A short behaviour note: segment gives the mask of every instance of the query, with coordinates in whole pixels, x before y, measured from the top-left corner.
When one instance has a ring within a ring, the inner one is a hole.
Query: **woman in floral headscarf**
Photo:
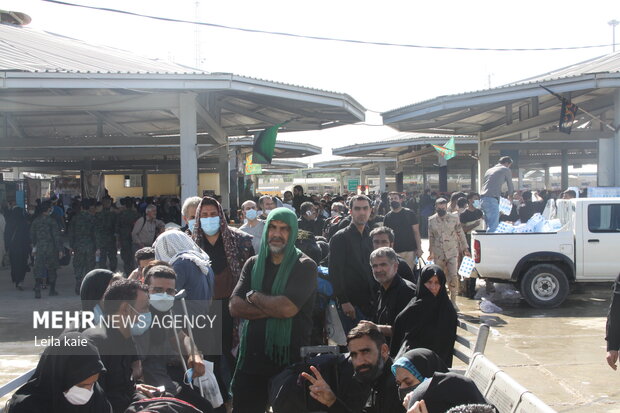
[[[235,358],[232,351],[238,344],[238,337],[237,320],[233,320],[228,310],[229,300],[240,276],[242,267],[248,259],[255,254],[252,244],[252,236],[235,228],[229,227],[221,205],[218,201],[213,198],[205,196],[197,208],[195,225],[192,231],[192,237],[198,246],[208,254],[215,275],[214,292],[213,299],[221,301],[222,309],[222,349],[223,359],[216,360],[216,370],[227,369],[223,366],[229,366],[228,373],[232,374]],[[223,387],[223,377],[217,377],[223,394],[228,394],[228,389]]]

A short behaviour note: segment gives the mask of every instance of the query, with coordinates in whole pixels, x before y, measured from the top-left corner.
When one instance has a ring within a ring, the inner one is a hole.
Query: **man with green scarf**
[[[312,313],[317,282],[317,268],[315,262],[295,247],[298,230],[296,214],[287,208],[276,208],[267,217],[259,253],[247,261],[231,298],[229,307],[232,317],[243,319],[237,363],[232,389],[233,393],[233,412],[238,413],[265,413],[268,402],[268,386],[270,379],[292,363],[300,360],[300,347],[309,345],[312,327]]]

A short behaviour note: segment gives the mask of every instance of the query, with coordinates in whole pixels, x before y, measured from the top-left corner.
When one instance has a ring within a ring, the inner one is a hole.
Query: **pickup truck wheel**
[[[521,294],[529,305],[536,308],[553,308],[559,306],[565,299],[569,292],[569,285],[567,277],[560,268],[552,264],[538,264],[530,268],[523,277],[521,281]]]

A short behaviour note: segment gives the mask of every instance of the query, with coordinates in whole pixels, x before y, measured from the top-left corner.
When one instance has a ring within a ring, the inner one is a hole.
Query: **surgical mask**
[[[194,227],[196,222],[196,219],[190,219],[188,222],[188,228],[190,232],[193,232]]]
[[[339,212],[335,211],[331,211],[331,217],[335,217],[340,215]]]
[[[385,363],[383,359],[379,356],[378,362],[365,372],[359,372],[356,367],[354,374],[354,378],[358,381],[365,384],[371,384],[382,374]]]
[[[165,312],[169,311],[172,307],[174,303],[174,297],[166,293],[158,293],[150,295],[150,305],[157,310],[161,312]]]
[[[93,386],[90,390],[85,388],[79,387],[74,385],[67,391],[63,393],[65,398],[70,404],[79,406],[84,405],[89,402],[94,392],[94,383]]]
[[[400,208],[401,204],[400,202],[396,201],[392,201],[391,200],[390,205],[393,208],[391,209],[396,209]]]
[[[272,209],[265,209],[263,212],[265,216],[267,216],[271,213]]]
[[[245,214],[247,219],[250,220],[254,220],[256,219],[258,215],[257,210],[253,209],[250,209],[245,212]]]
[[[200,224],[204,232],[209,236],[215,235],[219,231],[220,227],[220,217],[218,216],[216,217],[200,218]]]
[[[103,312],[99,304],[98,304],[93,308],[94,318],[94,324],[97,325],[98,325],[103,317]]]
[[[132,310],[138,314],[136,321],[132,324],[130,328],[130,332],[132,336],[138,336],[143,334],[150,328],[152,321],[152,316],[151,312],[143,313],[139,313],[133,306],[129,305]]]
[[[441,217],[445,216],[447,212],[447,210],[445,209],[438,209],[440,208],[436,209],[437,214]]]
[[[411,386],[404,388],[398,388],[399,398],[402,402],[408,394],[416,389],[421,383],[416,384],[418,385]]]
[[[473,203],[473,207],[477,209],[480,209],[481,205],[480,200],[474,200]]]

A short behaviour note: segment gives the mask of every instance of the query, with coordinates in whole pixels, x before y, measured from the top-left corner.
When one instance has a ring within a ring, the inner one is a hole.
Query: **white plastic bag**
[[[506,215],[510,215],[510,214],[512,210],[512,204],[510,200],[506,199],[507,198],[500,197],[499,204],[499,212],[502,214]]]
[[[335,303],[332,299],[329,304],[326,310],[326,324],[327,334],[328,340],[332,343],[336,345],[345,346],[347,345],[346,335]]]
[[[491,301],[483,298],[479,306],[481,311],[485,313],[499,313],[504,312],[502,308],[496,305]]]
[[[213,408],[218,408],[224,403],[220,391],[218,383],[213,371],[214,365],[213,363],[206,360],[203,361],[205,368],[205,374],[199,377],[194,378],[193,382],[194,386],[198,387],[203,398],[209,401]]]
[[[461,264],[458,271],[458,274],[465,278],[470,278],[473,270],[475,266],[475,261],[470,257],[464,256]]]

